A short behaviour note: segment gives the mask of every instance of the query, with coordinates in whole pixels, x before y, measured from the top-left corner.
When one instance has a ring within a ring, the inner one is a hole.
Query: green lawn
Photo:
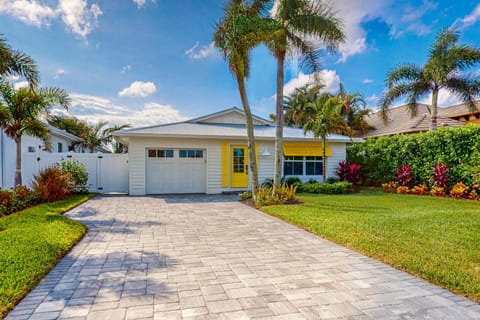
[[[364,190],[357,194],[349,195],[300,195],[305,204],[264,207],[260,210],[308,230],[316,234],[415,275],[433,283],[465,296],[480,303],[480,202],[421,196],[388,194],[378,190]]]
[[[85,233],[87,228],[81,223],[72,220],[60,215],[94,196],[93,194],[75,195],[67,200],[36,206],[0,219],[0,318],[4,317],[10,309],[33,288],[56,264]]]

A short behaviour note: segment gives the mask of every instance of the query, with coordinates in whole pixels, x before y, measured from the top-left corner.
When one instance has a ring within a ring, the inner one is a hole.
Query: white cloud
[[[6,14],[15,17],[21,21],[27,24],[33,25],[37,27],[41,27],[43,25],[50,26],[50,21],[55,17],[56,13],[54,9],[46,5],[43,5],[34,0],[0,0],[0,13]]]
[[[62,75],[66,74],[66,71],[63,69],[57,69],[55,73],[54,79],[59,79]]]
[[[463,100],[453,93],[447,90],[443,89],[439,92],[438,98],[438,102],[437,103],[439,107],[443,107],[455,105],[459,104],[463,102]],[[428,96],[420,100],[419,102],[422,103],[426,104],[431,105],[432,99],[432,94],[429,94]]]
[[[189,49],[185,51],[185,55],[189,56],[190,58],[194,60],[205,59],[207,58],[216,56],[218,53],[217,49],[214,46],[214,42],[212,42],[208,45],[205,45],[200,47],[200,43],[197,41],[194,46]]]
[[[19,89],[28,87],[29,85],[28,81],[19,81],[21,82],[17,82],[13,84],[14,90],[19,90]]]
[[[120,72],[123,74],[124,74],[130,71],[132,66],[130,65],[125,65],[127,66],[123,66]]]
[[[477,23],[480,19],[480,4],[478,4],[474,10],[468,15],[463,18],[458,19],[454,22],[454,26],[456,26],[460,28],[460,29],[464,29],[469,27]]]
[[[69,94],[72,99],[72,104],[68,111],[68,114],[75,116],[83,120],[93,123],[100,121],[106,121],[112,124],[129,124],[136,127],[183,121],[188,119],[172,106],[153,102],[146,103],[141,109],[136,109],[115,103],[108,99],[100,97],[75,93]],[[55,109],[54,113],[67,114],[65,110],[61,109]]]
[[[146,0],[133,0],[133,2],[137,7],[138,8],[140,9],[145,7],[148,1]],[[154,3],[157,1],[155,0],[151,0],[152,3]]]
[[[34,0],[0,0],[0,13],[12,16],[27,24],[35,25],[36,27],[49,26],[52,20],[60,17],[66,26],[68,30],[84,39],[94,30],[97,25],[98,18],[102,13],[100,7],[95,3],[88,7],[87,0],[58,0],[57,8],[49,2],[47,3]]]
[[[320,80],[325,87],[321,91],[330,92],[334,92],[338,91],[340,83],[340,78],[335,70],[326,70],[319,71],[318,75]],[[284,89],[284,95],[288,96],[292,94],[295,90],[295,89],[303,86],[309,83],[315,82],[315,74],[305,74],[300,72],[297,77],[292,79],[285,84]]]
[[[363,80],[362,83],[367,84],[373,83],[374,81],[374,80],[366,78],[366,79]]]
[[[58,12],[61,12],[62,19],[66,26],[75,34],[83,38],[87,37],[97,25],[98,17],[103,14],[98,4],[93,4],[88,8],[87,0],[59,0],[58,7]]]
[[[134,81],[134,82],[130,84],[130,85],[119,92],[118,95],[122,97],[146,97],[155,93],[157,89],[155,84],[152,82]]]
[[[415,7],[408,5],[407,5],[404,10],[406,12],[402,15],[401,20],[403,22],[415,22],[422,18],[426,13],[432,10],[435,10],[438,6],[438,4],[428,0],[424,0],[422,5],[419,7]]]

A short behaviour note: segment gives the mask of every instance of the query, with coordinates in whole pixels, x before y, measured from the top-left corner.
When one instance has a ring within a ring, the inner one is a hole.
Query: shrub
[[[338,182],[340,182],[340,180],[338,178],[334,177],[329,177],[328,179],[327,177],[326,183],[331,184]],[[314,179],[310,179],[307,183],[318,183],[318,181]]]
[[[396,192],[397,184],[395,182],[391,181],[390,182],[382,184],[382,188],[383,188],[385,192],[390,193],[394,193]]]
[[[293,188],[294,187],[296,188],[296,192],[299,193],[303,192],[304,186],[304,184],[300,182],[296,182],[293,184]]]
[[[472,185],[472,175],[478,171],[480,160],[480,125],[467,125],[459,128],[452,128],[444,127],[439,130],[416,134],[398,135],[368,139],[363,143],[353,144],[347,148],[347,161],[362,164],[362,181],[367,184],[379,186],[394,179],[396,175],[396,169],[403,164],[409,164],[412,168],[412,184],[429,183],[432,173],[432,169],[437,162],[448,166],[449,170],[448,175],[451,185],[461,181],[467,185]]]
[[[448,188],[448,167],[447,165],[443,165],[437,162],[433,170],[433,185],[437,187],[440,187],[446,189]]]
[[[36,204],[38,200],[34,193],[25,186],[18,186],[11,190],[0,190],[0,216],[7,215],[24,209]]]
[[[239,194],[239,197],[243,200],[247,200],[252,198],[252,192],[250,191],[246,191],[244,192]]]
[[[276,192],[273,196],[272,192],[272,188],[260,188],[257,194],[255,201],[256,205],[259,206],[277,205],[279,204],[290,203],[295,201],[296,191],[296,187],[293,185],[289,185],[285,183],[279,188],[277,188]]]
[[[336,171],[337,176],[338,176],[340,181],[348,181],[349,177],[350,169],[349,163],[346,161],[344,160],[340,162],[339,165],[338,169]]]
[[[326,184],[320,184],[316,183],[306,184],[304,186],[304,192],[310,193],[325,194],[346,194],[351,193],[353,184],[349,182],[335,182],[337,183],[330,184],[324,183]]]
[[[397,168],[397,181],[399,186],[407,187],[407,188],[411,185],[412,181],[412,175],[411,170],[412,170],[411,166],[403,165],[399,168]]]
[[[266,189],[268,188],[272,188],[273,186],[273,179],[269,178],[268,178],[266,179],[265,179],[263,183],[262,182],[261,187]]]
[[[346,181],[350,182],[355,185],[356,184],[360,181],[360,179],[361,165],[359,164],[354,163],[350,163],[346,161],[342,161],[339,163],[339,167],[336,171],[337,176],[338,176],[340,181]]]
[[[63,158],[60,165],[63,172],[70,174],[73,180],[74,186],[74,192],[88,192],[88,187],[87,185],[88,181],[88,174],[86,171],[84,164],[74,160],[70,160],[66,161]]]
[[[291,186],[295,184],[296,183],[302,183],[302,180],[300,178],[293,176],[291,177],[283,177],[281,182],[283,186],[283,184],[288,184],[286,185]]]
[[[446,195],[445,190],[445,188],[441,187],[437,187],[435,186],[431,188],[430,193],[433,196],[438,196],[442,197]]]
[[[397,186],[396,193],[399,194],[408,194],[410,190],[409,190],[408,186],[399,186],[398,188]]]
[[[35,194],[44,201],[49,202],[60,200],[64,200],[68,198],[74,191],[74,183],[71,175],[67,172],[63,172],[58,165],[55,165],[40,171],[37,175],[34,176],[34,180],[32,184]]]
[[[463,183],[459,182],[460,183],[455,184],[450,191],[450,196],[454,198],[467,198],[468,196],[468,192],[469,188]]]
[[[417,195],[425,195],[429,193],[428,188],[425,184],[419,184],[421,185],[414,186],[410,191],[410,193]]]

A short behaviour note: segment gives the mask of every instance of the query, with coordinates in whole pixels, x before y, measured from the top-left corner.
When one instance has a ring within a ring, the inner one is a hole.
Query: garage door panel
[[[174,150],[174,156],[171,158],[163,158],[149,157],[149,154],[157,154],[147,149],[146,181],[147,179],[146,188],[147,194],[161,194],[184,193],[206,193],[206,162],[204,158],[179,158],[179,150]],[[164,153],[158,152],[159,155]]]

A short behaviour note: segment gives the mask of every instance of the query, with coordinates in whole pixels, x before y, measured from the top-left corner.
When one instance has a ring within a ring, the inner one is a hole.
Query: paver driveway
[[[62,261],[32,293],[24,299],[10,315],[8,319],[48,319],[52,318],[123,319],[153,318],[160,319],[246,319],[250,318],[271,319],[480,319],[480,305],[439,288],[254,210],[227,196],[115,197],[104,196],[95,198],[67,214],[89,225],[89,233]]]

